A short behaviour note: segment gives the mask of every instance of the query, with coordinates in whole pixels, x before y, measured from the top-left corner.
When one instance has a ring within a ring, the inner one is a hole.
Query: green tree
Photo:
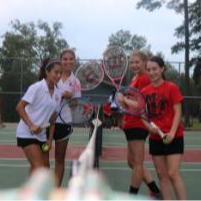
[[[15,110],[15,107],[17,102],[29,85],[37,80],[39,67],[42,59],[48,56],[53,57],[57,57],[62,49],[68,47],[68,43],[61,36],[62,23],[57,22],[53,23],[52,27],[45,22],[40,21],[37,23],[29,22],[31,23],[22,23],[18,20],[16,20],[11,22],[11,30],[6,32],[3,36],[3,42],[0,48],[0,85],[3,91],[8,93],[3,95],[3,102],[2,100],[3,108],[2,106],[4,120],[9,121],[16,121],[17,117]]]
[[[182,1],[180,0],[141,0],[137,3],[137,7],[138,9],[143,8],[145,8],[147,10],[151,11],[151,12],[162,7],[165,4],[167,8],[172,9],[173,9],[178,13],[182,13],[184,6]]]
[[[108,46],[112,46],[115,45],[120,46],[129,54],[131,51],[136,50],[140,50],[144,51],[148,53],[150,53],[151,46],[147,44],[147,39],[145,37],[134,34],[133,36],[130,32],[131,31],[120,30],[113,34],[109,37],[109,42]]]
[[[194,70],[194,74],[195,74],[200,71],[199,70],[197,66],[197,63],[200,58],[201,50],[201,2],[200,0],[196,0],[196,1],[189,3],[188,9],[189,15],[189,45],[189,50],[193,53],[191,58],[191,62],[192,66],[195,66]],[[164,4],[168,7],[166,8],[174,9],[177,13],[182,14],[184,11],[184,1],[182,0],[168,0],[164,1],[160,0],[142,0],[138,2],[137,6],[138,10],[140,8],[144,8],[150,11],[154,11],[156,9],[161,8]],[[175,35],[179,40],[176,44],[172,46],[172,53],[178,53],[185,50],[185,42],[183,39],[185,35],[185,23],[183,22],[180,26],[175,29]]]

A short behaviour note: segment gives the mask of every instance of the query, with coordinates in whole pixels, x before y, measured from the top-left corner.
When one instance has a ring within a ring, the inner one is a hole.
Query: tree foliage
[[[189,29],[190,35],[189,39],[190,41],[189,50],[193,53],[191,57],[191,62],[192,66],[195,66],[194,71],[194,75],[195,77],[200,77],[201,75],[200,71],[198,69],[197,65],[197,61],[199,60],[201,53],[201,4],[200,0],[196,0],[193,2],[189,2],[188,10],[189,12]],[[166,6],[166,7],[174,10],[179,14],[183,13],[184,9],[184,5],[183,0],[140,0],[137,4],[137,8],[144,8],[150,11],[153,11],[162,7],[162,6]],[[185,50],[185,43],[183,39],[185,35],[185,32],[184,21],[180,26],[175,29],[175,36],[179,39],[177,43],[172,46],[172,53],[178,53]]]
[[[147,39],[143,36],[136,35],[136,34],[133,35],[129,32],[131,31],[120,30],[110,36],[109,38],[109,42],[108,46],[112,46],[115,45],[123,47],[124,49],[128,54],[134,50],[141,50],[146,52],[149,53],[151,52],[151,46],[147,44]]]
[[[137,3],[137,7],[138,9],[143,8],[145,8],[147,10],[151,11],[151,12],[162,7],[164,4],[167,8],[171,9],[174,9],[177,13],[181,13],[183,10],[184,6],[183,1],[179,0],[141,0]]]
[[[18,20],[16,20],[11,22],[11,30],[6,32],[3,36],[3,40],[2,45],[0,48],[0,85],[3,91],[3,92],[12,93],[12,95],[3,95],[3,102],[2,100],[3,108],[3,115],[4,119],[12,121],[16,120],[15,106],[20,97],[30,84],[36,81],[38,76],[37,73],[42,59],[46,57],[58,57],[61,50],[69,46],[68,45],[67,40],[63,39],[61,34],[62,24],[58,22],[53,23],[52,27],[48,23],[40,21],[36,23],[31,22],[27,23],[22,23]],[[22,92],[20,94],[16,95],[13,94],[18,92]]]

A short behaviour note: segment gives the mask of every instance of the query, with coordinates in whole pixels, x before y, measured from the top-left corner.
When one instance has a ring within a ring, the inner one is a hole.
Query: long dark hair
[[[50,72],[54,67],[56,63],[57,64],[61,65],[60,61],[57,59],[53,59],[47,58],[43,60],[40,67],[39,78],[39,80],[46,79],[47,76],[46,71]]]
[[[162,58],[159,56],[154,56],[150,58],[149,61],[157,63],[160,68],[164,68],[163,75],[162,73],[162,77],[165,81],[166,78],[165,77],[165,72],[166,68],[165,63],[163,59],[164,58]]]

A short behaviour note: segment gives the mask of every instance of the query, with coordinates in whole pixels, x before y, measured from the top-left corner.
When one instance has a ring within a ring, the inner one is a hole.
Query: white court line
[[[0,158],[0,163],[1,165],[1,161],[27,161],[27,159],[25,158]],[[100,159],[100,161],[99,162],[104,164],[105,163],[114,163],[127,164],[127,161],[125,160],[119,160],[119,161],[117,160],[113,161],[109,160],[111,161],[107,160],[107,161]],[[201,165],[201,162],[182,162],[182,165]],[[146,161],[143,163],[148,164],[153,164],[153,161]],[[67,162],[71,162],[73,160],[69,159],[64,160]],[[50,162],[54,162],[56,160],[54,159],[50,159]]]
[[[12,164],[14,165],[8,164],[0,164],[0,167],[15,168],[26,168],[30,167],[29,164],[20,165]],[[125,167],[101,167],[100,170],[110,170],[108,171],[112,170],[111,171],[117,170],[122,171],[130,171],[130,169]],[[183,172],[201,172],[201,169],[189,168],[188,169],[184,168],[180,168],[180,171]],[[149,170],[154,171],[155,171],[155,168],[148,168]],[[69,166],[65,166],[65,169],[69,169],[71,167]]]
[[[122,144],[108,143],[104,143],[103,148],[105,147],[106,148],[116,148],[114,147],[119,148],[119,147],[122,148],[126,148],[126,143]],[[17,142],[15,141],[11,141],[1,140],[0,143],[0,145],[16,145],[17,147]],[[185,148],[189,150],[200,149],[201,149],[201,145],[185,145]],[[82,146],[86,145],[87,142],[79,141],[77,142],[72,144],[72,148],[74,146]],[[148,148],[148,144],[146,144],[146,148]]]
[[[1,165],[1,161],[29,161],[25,158],[0,158],[0,163]],[[50,162],[54,162],[56,160],[54,159],[50,159]],[[69,162],[73,160],[67,159],[64,161],[68,162],[69,160]]]

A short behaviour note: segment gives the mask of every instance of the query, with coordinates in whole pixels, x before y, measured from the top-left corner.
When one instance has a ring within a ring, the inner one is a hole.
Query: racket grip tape
[[[158,129],[158,133],[163,140],[165,140],[166,136],[160,129]],[[153,128],[158,128],[158,126],[154,123],[152,122],[150,123]]]
[[[45,124],[40,128],[44,129],[48,128],[50,125],[50,123],[46,123],[48,124]]]

